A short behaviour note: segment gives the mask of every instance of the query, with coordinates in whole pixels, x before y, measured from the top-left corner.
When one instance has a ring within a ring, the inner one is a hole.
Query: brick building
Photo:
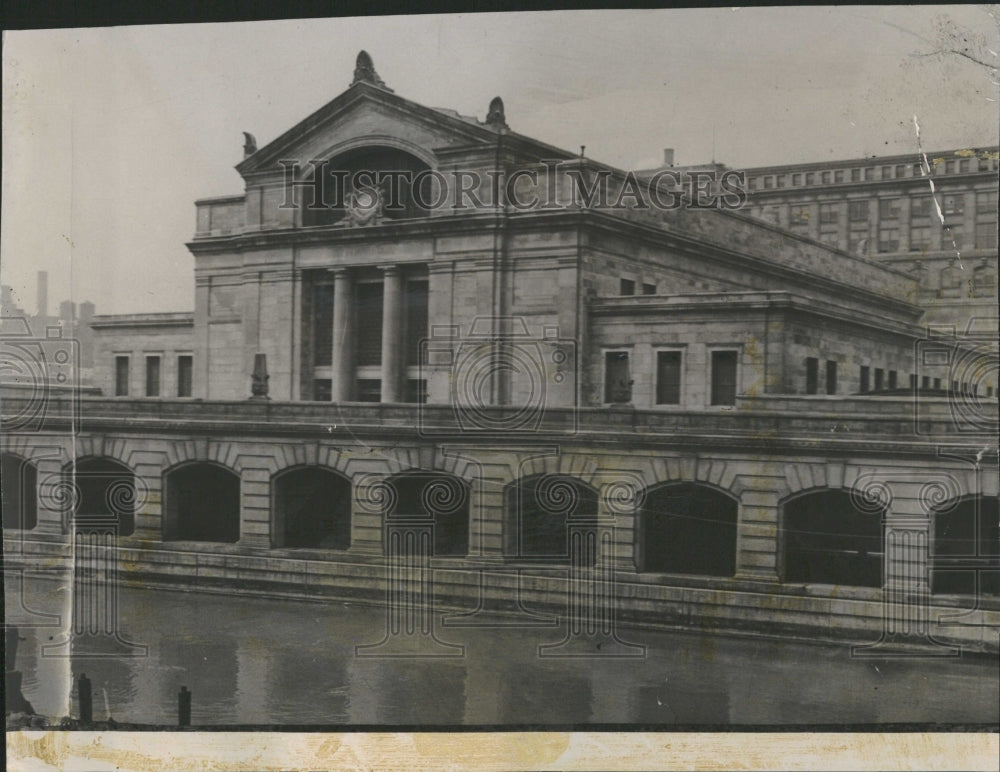
[[[419,559],[436,571],[436,593],[454,604],[524,600],[558,606],[574,581],[603,582],[617,594],[598,611],[654,622],[698,616],[702,624],[837,632],[864,638],[886,624],[883,589],[900,590],[891,614],[919,613],[918,635],[931,640],[929,603],[976,608],[971,616],[995,624],[996,453],[978,453],[996,428],[996,376],[970,338],[927,338],[919,279],[896,266],[820,243],[809,235],[726,209],[624,207],[630,176],[513,132],[497,98],[483,121],[413,103],[388,89],[362,52],[350,88],[263,148],[247,136],[240,195],[196,201],[194,313],[94,318],[104,398],[52,399],[42,432],[11,432],[4,438],[5,471],[24,481],[9,508],[31,514],[19,531],[21,554],[57,556],[76,517],[44,494],[47,484],[87,471],[79,500],[97,508],[108,485],[125,481],[137,490],[132,506],[102,514],[116,525],[116,556],[144,580],[188,584],[218,582],[304,593],[384,597],[403,544],[420,544]],[[381,189],[355,188],[329,202],[329,188],[357,170],[410,173],[388,207]],[[982,625],[933,634],[995,649]],[[609,206],[582,205],[579,186],[606,180]],[[972,548],[979,586],[951,574]],[[520,203],[490,195],[501,176]],[[6,402],[5,417],[31,405],[15,398]],[[942,458],[942,441],[957,445]]]

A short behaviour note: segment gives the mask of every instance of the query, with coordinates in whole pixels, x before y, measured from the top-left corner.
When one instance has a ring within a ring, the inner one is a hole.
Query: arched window
[[[885,514],[884,507],[863,505],[853,500],[851,493],[841,490],[824,490],[800,495],[784,504],[780,539],[783,546],[785,581],[873,587],[882,587],[883,539],[882,521]]]
[[[240,535],[240,477],[233,471],[218,465],[206,462],[193,462],[168,471],[165,476],[166,503],[164,522],[164,538],[168,540],[181,540],[219,542],[237,542]]]
[[[552,474],[524,478],[511,485],[507,490],[508,533],[506,553],[510,556],[525,559],[536,559],[554,562],[566,562],[570,560],[569,545],[569,531],[574,522],[582,524],[596,521],[598,510],[598,495],[595,489],[582,481],[566,475]],[[588,560],[592,561],[594,556],[589,554]]]
[[[976,585],[976,573],[979,573],[979,592],[1000,595],[1000,516],[997,496],[969,497],[946,504],[936,510],[934,516],[933,567],[931,574],[932,592],[946,594],[974,594]]]
[[[273,510],[274,514],[273,543],[275,547],[310,548],[344,550],[350,546],[351,504],[351,487],[349,481],[333,471],[319,467],[301,467],[282,472],[273,479]]]
[[[127,536],[134,532],[136,496],[135,476],[131,469],[114,459],[103,457],[93,457],[80,460],[68,467],[65,473],[76,486],[77,496],[74,520],[76,530],[104,530],[114,529],[118,535]]]
[[[311,190],[300,189],[303,226],[331,225],[343,221],[347,209],[346,204],[352,190],[359,194],[358,204],[364,212],[371,205],[379,206],[380,216],[386,219],[401,219],[427,216],[430,212],[420,204],[434,204],[438,194],[431,176],[420,174],[430,169],[428,165],[410,153],[395,148],[382,146],[368,146],[345,152],[316,167],[320,178]],[[378,189],[382,201],[369,200],[370,194],[352,186],[355,175],[362,172],[370,173],[358,178],[361,187]],[[421,183],[420,191],[414,191],[411,186],[415,182]],[[309,205],[313,197],[316,205]],[[306,174],[313,174],[307,167]]]
[[[678,573],[730,577],[735,573],[738,502],[731,496],[711,487],[695,483],[666,483],[647,491],[640,514],[639,539],[640,570],[648,572]]]
[[[37,469],[33,463],[12,453],[3,453],[0,457],[0,504],[2,504],[2,521],[3,529],[32,530],[37,524]]]
[[[386,517],[402,521],[410,517],[419,520],[433,518],[433,555],[438,556],[463,556],[468,554],[469,544],[469,511],[470,493],[468,483],[455,476],[440,472],[426,471],[411,471],[392,477],[387,481],[393,492],[387,503]]]

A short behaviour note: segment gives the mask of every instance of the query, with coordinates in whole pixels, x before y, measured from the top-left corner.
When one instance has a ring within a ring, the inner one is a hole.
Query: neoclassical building
[[[425,572],[414,602],[427,614],[433,601],[459,613],[493,606],[517,615],[564,608],[582,641],[613,634],[614,620],[847,636],[859,643],[918,639],[926,645],[962,644],[996,650],[998,576],[996,359],[990,330],[928,330],[918,281],[908,272],[757,219],[731,206],[675,206],[669,189],[636,191],[630,175],[515,133],[495,98],[484,121],[412,103],[387,87],[362,51],[349,89],[262,148],[247,134],[240,195],[196,201],[194,313],[95,317],[97,397],[49,388],[41,396],[11,389],[4,403],[4,548],[16,566],[71,555],[71,534],[101,532],[101,554],[113,556],[123,578],[155,584],[397,600],[402,566]],[[940,624],[938,607],[962,610],[960,623]]]

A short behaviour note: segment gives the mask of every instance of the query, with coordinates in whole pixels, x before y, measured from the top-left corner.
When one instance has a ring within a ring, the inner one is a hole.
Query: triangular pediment
[[[245,159],[236,168],[243,176],[282,171],[281,160],[293,160],[303,165],[312,160],[325,160],[343,151],[367,144],[388,144],[411,152],[431,164],[436,149],[495,144],[499,130],[470,118],[420,105],[372,84],[361,82],[354,85],[308,117]]]

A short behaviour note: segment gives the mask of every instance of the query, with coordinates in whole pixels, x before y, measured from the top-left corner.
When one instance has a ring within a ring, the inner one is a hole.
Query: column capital
[[[328,273],[329,273],[336,277],[343,277],[347,275],[350,269],[345,266],[336,266],[328,269]]]
[[[400,272],[400,266],[396,264],[390,264],[381,266],[380,267],[384,275],[385,276],[398,276]]]

